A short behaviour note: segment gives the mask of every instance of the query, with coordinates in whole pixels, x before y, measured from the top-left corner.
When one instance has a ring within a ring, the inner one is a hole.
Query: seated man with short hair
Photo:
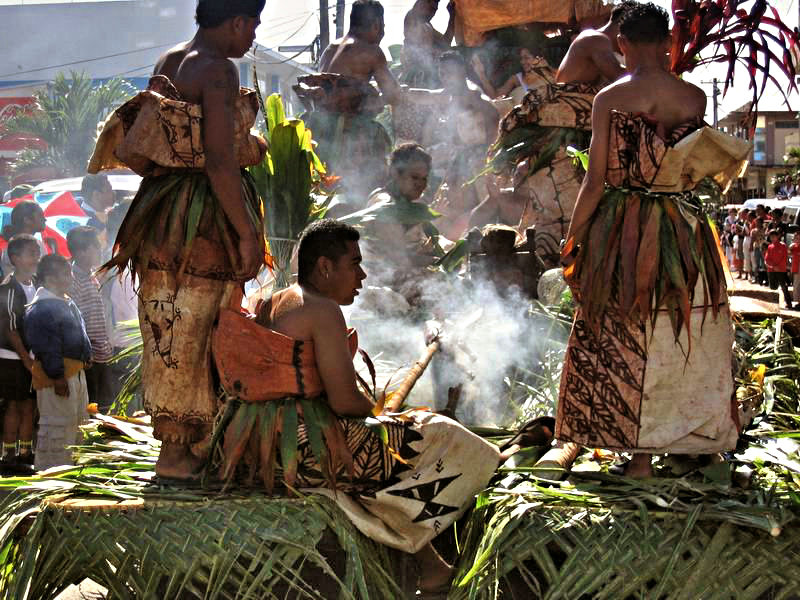
[[[214,356],[227,397],[225,412],[220,421],[224,438],[222,477],[232,477],[238,463],[245,463],[251,476],[258,473],[271,490],[276,467],[281,469],[287,487],[310,488],[332,498],[364,534],[381,543],[416,555],[420,565],[420,590],[430,592],[448,587],[451,570],[429,542],[458,518],[493,475],[501,456],[496,448],[448,418],[425,411],[408,411],[401,415],[372,417],[376,402],[360,390],[352,360],[356,346],[353,334],[348,332],[340,307],[352,303],[366,275],[361,265],[358,230],[339,222],[324,219],[307,228],[300,240],[298,282],[259,306],[254,320],[230,310],[223,310],[213,341]]]

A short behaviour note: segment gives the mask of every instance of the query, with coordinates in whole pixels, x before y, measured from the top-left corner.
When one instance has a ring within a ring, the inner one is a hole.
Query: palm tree
[[[20,113],[5,121],[4,130],[0,137],[23,134],[37,138],[47,145],[43,148],[29,148],[21,152],[14,164],[14,171],[20,171],[34,167],[53,167],[63,176],[79,176],[85,173],[88,159],[94,147],[98,123],[127,98],[137,91],[128,82],[116,78],[96,86],[90,77],[84,73],[70,72],[69,78],[60,72],[46,89],[35,93],[36,106],[33,111]]]

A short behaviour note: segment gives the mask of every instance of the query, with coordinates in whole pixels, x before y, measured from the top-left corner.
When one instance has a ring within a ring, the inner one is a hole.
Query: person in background
[[[83,317],[91,346],[91,366],[86,369],[86,379],[90,402],[96,403],[101,412],[107,411],[114,399],[109,362],[113,355],[110,339],[110,328],[106,316],[106,310],[100,290],[100,285],[94,273],[101,263],[102,248],[97,229],[87,226],[79,226],[70,230],[67,235],[67,244],[73,259],[73,281],[69,288],[69,296],[75,302]]]
[[[752,247],[751,226],[750,211],[744,210],[742,229],[743,229],[743,242],[742,246],[743,260],[743,270],[740,274],[744,279],[749,280],[752,269]]]
[[[90,174],[83,177],[81,188],[82,199],[80,205],[89,218],[87,225],[95,228],[99,233],[101,244],[105,247],[108,238],[107,231],[108,212],[114,204],[115,198],[113,190],[106,174]]]
[[[450,47],[455,33],[455,2],[449,2],[447,6],[449,17],[447,28],[444,33],[440,33],[433,28],[431,21],[438,10],[439,0],[417,0],[404,18],[404,30],[403,65],[404,69],[403,82],[411,87],[422,88],[435,88],[439,86],[437,63],[439,56]]]
[[[765,280],[766,267],[763,258],[762,245],[765,239],[764,230],[764,222],[762,218],[755,218],[751,230],[752,266],[753,276],[752,281],[756,283],[762,284]]]
[[[25,338],[34,355],[35,361],[32,368],[32,382],[37,395],[37,403],[40,417],[34,468],[39,471],[55,466],[72,463],[71,451],[68,447],[78,442],[79,426],[87,417],[88,396],[84,367],[91,358],[91,346],[79,308],[66,294],[72,282],[72,268],[66,258],[56,254],[44,256],[37,267],[37,281],[40,286],[25,315]]]
[[[106,311],[106,321],[109,325],[109,333],[113,356],[117,357],[121,353],[133,343],[134,338],[133,331],[123,323],[137,322],[138,318],[138,298],[135,291],[136,285],[133,274],[126,268],[118,275],[109,275],[100,285]],[[115,359],[110,362],[112,398],[116,399],[128,376],[137,365],[134,356],[121,359]],[[121,203],[116,205],[109,211],[107,224],[109,239],[114,240],[131,203]],[[128,414],[141,409],[141,399],[138,394],[135,402],[128,402],[127,409]]]
[[[40,234],[45,230],[46,222],[42,208],[35,201],[22,201],[11,210],[11,222],[4,226],[0,235],[9,242],[15,235],[24,234],[33,235]],[[3,274],[13,271],[13,266],[9,260],[7,251],[4,251],[0,260]],[[36,238],[40,248],[40,255],[56,252],[55,246],[43,242]]]
[[[769,235],[770,243],[764,257],[767,268],[770,288],[774,290],[781,288],[788,309],[793,309],[791,298],[789,294],[788,285],[787,265],[788,259],[788,250],[786,245],[783,241],[783,234],[778,227],[769,231]]]
[[[742,225],[738,224],[733,226],[732,251],[733,259],[733,265],[732,270],[737,271],[737,279],[741,279],[743,270],[743,241],[744,237]]]
[[[5,402],[5,411],[3,422],[2,456],[0,463],[4,470],[28,469],[33,467],[33,449],[32,444],[34,424],[35,400],[31,390],[31,373],[33,362],[24,341],[24,324],[25,306],[33,301],[36,289],[33,279],[40,256],[40,248],[37,240],[29,234],[20,234],[11,238],[8,247],[8,254],[14,270],[0,285],[0,337],[0,394]],[[18,442],[20,452],[15,451]]]
[[[800,233],[794,233],[792,242],[789,247],[789,251],[791,259],[792,286],[793,300],[796,305],[800,302]]]

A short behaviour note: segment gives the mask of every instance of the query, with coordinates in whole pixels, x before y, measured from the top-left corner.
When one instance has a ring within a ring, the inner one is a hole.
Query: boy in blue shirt
[[[68,448],[79,441],[79,426],[87,417],[88,396],[84,368],[91,357],[91,346],[79,309],[66,294],[72,282],[72,268],[64,257],[55,254],[43,257],[38,265],[37,278],[40,286],[25,315],[25,336],[35,358],[32,372],[33,386],[37,393],[37,402],[40,415],[35,466],[37,471],[59,465],[72,464],[72,453]]]

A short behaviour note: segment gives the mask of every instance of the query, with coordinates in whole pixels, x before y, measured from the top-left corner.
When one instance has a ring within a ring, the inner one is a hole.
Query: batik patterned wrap
[[[314,139],[318,142],[317,154],[325,162],[328,173],[341,177],[344,189],[364,200],[370,191],[384,184],[386,177],[386,165],[385,158],[391,150],[391,141],[386,129],[374,119],[383,110],[383,104],[376,89],[367,83],[354,78],[330,73],[301,76],[293,89],[307,110],[303,117],[306,127],[313,131]]]
[[[527,199],[518,228],[520,232],[535,225],[537,251],[549,267],[557,265],[560,242],[566,235],[583,174],[566,152],[566,147],[586,148],[590,141],[592,103],[598,89],[589,84],[557,84],[552,68],[541,59],[533,70],[541,82],[530,86],[521,103],[509,111],[501,121],[498,138],[492,148],[489,163],[495,172],[512,177],[516,191]]]
[[[215,196],[204,170],[206,158],[202,134],[203,118],[201,106],[183,100],[168,78],[159,75],[151,79],[148,89],[131,99],[106,120],[89,165],[89,172],[126,166],[144,177],[117,236],[112,258],[103,268],[122,271],[127,268],[136,275],[140,300],[139,313],[144,348],[142,362],[144,407],[153,418],[155,437],[162,440],[183,443],[197,442],[209,435],[217,408],[211,373],[210,336],[220,308],[231,302],[244,280],[252,278],[257,273],[239,274],[238,236]],[[242,88],[234,107],[234,151],[242,168],[242,195],[248,215],[256,231],[262,231],[263,207],[252,180],[243,168],[260,162],[266,148],[264,141],[250,133],[259,107],[254,91]]]
[[[718,241],[698,198],[690,192],[704,176],[713,176],[725,188],[745,166],[750,144],[694,122],[675,128],[668,137],[659,126],[641,115],[613,112],[605,192],[589,222],[567,241],[563,254],[567,266],[564,273],[578,306],[563,368],[557,422],[557,438],[590,446],[637,452],[708,453],[733,448],[738,435],[737,414],[732,404],[733,384],[731,361],[733,335]]]
[[[212,439],[213,455],[220,465],[220,475],[227,480],[234,476],[238,467],[249,480],[258,475],[270,492],[279,477],[287,487],[331,496],[364,534],[383,544],[411,553],[418,551],[437,534],[454,522],[493,475],[499,461],[497,449],[450,419],[425,411],[413,410],[397,415],[364,419],[336,417],[327,403],[322,382],[316,367],[313,342],[294,340],[262,325],[268,306],[260,308],[254,321],[232,311],[223,311],[214,338],[214,357],[227,398]],[[351,334],[351,352],[357,348],[357,338]]]

